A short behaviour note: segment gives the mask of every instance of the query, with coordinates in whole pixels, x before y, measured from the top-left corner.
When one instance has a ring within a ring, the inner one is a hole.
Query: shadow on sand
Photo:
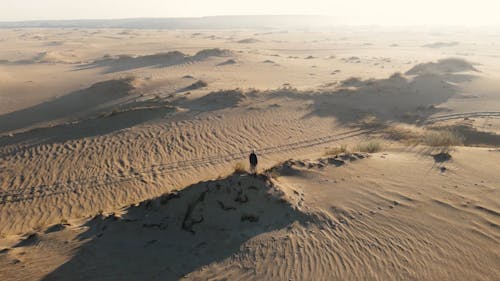
[[[87,90],[49,102],[27,109],[1,116],[0,120],[8,121],[4,128],[14,129],[29,128],[28,130],[13,134],[0,136],[0,157],[14,154],[39,145],[59,143],[90,137],[96,137],[116,132],[158,119],[168,117],[178,113],[176,107],[183,108],[195,113],[214,111],[236,106],[241,102],[246,99],[247,95],[241,92],[233,90],[213,92],[193,100],[180,97],[174,102],[158,99],[147,101],[135,101],[126,94],[101,92]],[[57,125],[48,126],[44,125],[36,127],[36,125],[59,120]],[[91,96],[99,94],[106,97],[100,99],[86,98],[87,94]],[[87,103],[79,103],[77,99],[85,99]],[[85,118],[78,118],[78,113],[82,113]],[[72,122],[60,122],[66,118]],[[108,98],[113,96],[118,99]]]
[[[258,97],[294,99],[303,100],[308,113],[304,118],[312,116],[333,117],[339,122],[349,126],[372,126],[372,123],[363,125],[363,120],[375,116],[381,125],[386,121],[394,121],[417,124],[423,123],[428,117],[445,109],[436,107],[460,92],[460,88],[455,83],[475,79],[474,75],[463,72],[475,70],[472,65],[462,60],[450,59],[437,62],[417,65],[407,72],[407,76],[397,73],[385,79],[374,79],[364,80],[353,78],[342,81],[339,88],[333,91],[324,90],[315,92],[298,91],[292,88],[285,88],[269,92],[230,90],[213,92],[195,99],[179,97],[170,104],[194,112],[203,112],[214,111],[237,106],[248,98]],[[139,103],[130,100],[133,87],[129,78],[98,83],[91,87],[27,109],[0,116],[0,134],[60,119],[74,119],[79,116],[90,113],[111,112],[111,108],[130,107],[138,110],[127,110],[115,115],[83,120],[77,122],[31,130],[10,137],[6,136],[0,138],[0,146],[19,145],[25,148],[36,145],[70,140],[101,135],[131,127],[166,115],[172,112],[172,108],[160,105],[161,101],[152,107],[144,107]],[[223,51],[204,50],[198,53],[195,57],[206,57]],[[204,86],[196,81],[195,86]]]
[[[94,137],[108,134],[132,127],[152,120],[164,117],[175,111],[173,108],[165,106],[153,106],[155,107],[135,108],[129,108],[122,111],[110,112],[109,114],[90,119],[86,119],[76,122],[47,127],[39,128],[16,134],[12,136],[0,136],[0,147],[14,145],[16,145],[23,149],[43,144],[62,143],[67,141],[80,139],[88,137]],[[0,157],[2,153],[0,150]]]
[[[25,109],[6,114],[0,116],[0,134],[25,128],[30,127],[37,124],[44,123],[60,119],[71,118],[76,117],[84,113],[95,112],[103,109],[107,104],[127,97],[134,88],[132,84],[132,78],[124,78],[126,79],[112,80],[97,83],[88,88],[74,92],[44,103]]]
[[[210,57],[223,57],[231,55],[230,50],[216,49],[208,49],[202,50],[192,56],[190,56],[178,51],[174,51],[149,55],[139,56],[134,57],[126,55],[122,55],[115,57],[107,56],[91,63],[82,65],[77,68],[77,70],[81,70],[97,68],[102,68],[104,69],[103,73],[112,73],[131,70],[146,67],[155,67],[160,68],[183,64],[197,62],[204,60]]]
[[[352,78],[342,81],[338,90],[332,91],[308,92],[302,92],[287,88],[276,91],[272,94],[277,97],[295,98],[312,101],[310,108],[311,112],[308,116],[335,117],[340,123],[354,123],[372,116],[376,117],[382,121],[396,121],[410,123],[420,123],[430,116],[443,110],[435,107],[459,93],[460,89],[455,83],[473,80],[476,76],[462,72],[467,71],[475,71],[472,65],[464,61],[456,59],[446,59],[436,63],[420,64],[406,72],[407,77],[397,73],[385,79],[375,79],[363,80],[356,78]]]
[[[294,222],[303,223],[309,220],[308,216],[300,212],[288,201],[283,198],[283,192],[276,188],[263,176],[254,177],[244,174],[236,174],[227,178],[195,184],[182,190],[159,197],[128,208],[122,217],[110,216],[97,216],[86,224],[87,229],[75,239],[85,241],[70,260],[45,277],[44,281],[61,280],[176,280],[211,263],[222,261],[243,250],[245,242],[259,235],[284,228]]]

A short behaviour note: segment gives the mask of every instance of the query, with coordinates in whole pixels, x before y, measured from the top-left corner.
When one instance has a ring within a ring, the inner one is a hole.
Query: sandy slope
[[[318,161],[292,161],[273,168],[271,181],[261,176],[235,175],[225,178],[196,184],[174,193],[124,209],[112,216],[98,216],[84,224],[56,225],[25,238],[1,254],[3,276],[31,280],[47,274],[42,280],[116,280],[136,280],[142,278],[153,280],[221,280],[347,280],[496,280],[499,273],[496,265],[500,262],[499,236],[498,174],[478,168],[479,163],[499,169],[499,152],[484,149],[460,148],[449,162],[438,164],[429,156],[417,155],[413,152],[392,151],[374,154],[365,160],[365,155],[322,159]],[[442,173],[440,166],[448,169]]]
[[[467,33],[388,30],[381,34],[363,30],[342,29],[320,32],[201,31],[8,29],[0,30],[0,243],[0,280],[134,280],[141,279],[176,280],[183,277],[195,280],[496,280],[500,261],[498,147],[500,143],[499,54],[493,43],[500,37],[492,33]],[[440,150],[418,145],[418,136],[432,129],[458,131],[465,146],[451,151],[452,159],[439,164],[429,155]],[[297,159],[316,159],[343,143],[352,149],[365,140],[383,139],[384,152],[365,157],[303,161]],[[268,176],[233,175],[235,164],[245,161],[252,148],[260,155],[259,171],[270,169]],[[296,160],[275,166],[288,159]]]

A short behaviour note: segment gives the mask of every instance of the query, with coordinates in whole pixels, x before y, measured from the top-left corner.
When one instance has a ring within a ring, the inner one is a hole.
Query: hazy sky
[[[398,25],[419,24],[437,24],[496,25],[500,24],[500,0],[246,0],[242,1],[234,0],[0,0],[0,21],[8,21],[46,19],[99,19],[141,17],[191,17],[220,15],[285,14],[318,14],[333,16],[336,24],[394,24]]]

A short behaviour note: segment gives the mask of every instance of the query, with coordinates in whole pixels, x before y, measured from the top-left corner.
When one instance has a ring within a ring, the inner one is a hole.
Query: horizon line
[[[191,20],[215,18],[240,18],[263,17],[302,17],[335,18],[335,16],[322,14],[250,14],[228,14],[224,15],[191,16],[167,17],[142,17],[144,16],[135,17],[99,18],[82,18],[60,19],[34,19],[12,20],[0,20],[0,24],[9,24],[53,22],[71,22],[100,21],[102,22],[134,20]],[[392,23],[394,24],[382,23],[333,23],[325,23],[321,25],[326,26],[336,27],[349,26],[358,27],[369,26],[392,27],[484,27],[499,27],[500,24],[476,24],[478,25],[451,23],[449,24],[441,23],[420,23],[406,24],[404,23],[400,24]]]

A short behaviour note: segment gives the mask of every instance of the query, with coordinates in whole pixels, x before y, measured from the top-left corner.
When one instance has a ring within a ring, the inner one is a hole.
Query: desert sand
[[[499,31],[402,29],[345,28],[319,31],[289,30],[189,30],[41,28],[0,29],[0,280],[492,280],[500,280],[500,54]],[[259,156],[258,175],[248,175],[247,156],[253,148]]]

